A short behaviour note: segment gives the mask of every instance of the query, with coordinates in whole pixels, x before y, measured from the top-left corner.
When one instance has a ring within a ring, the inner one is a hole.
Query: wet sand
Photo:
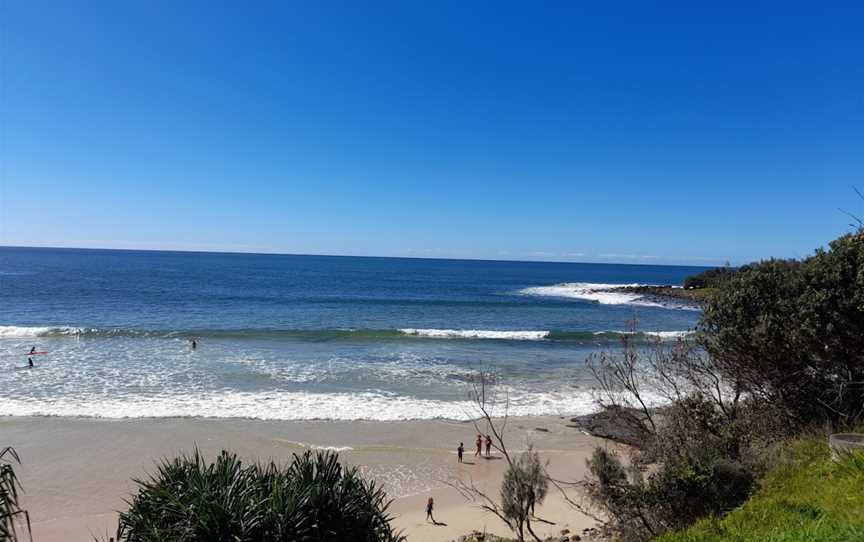
[[[92,542],[94,536],[103,537],[116,529],[116,515],[135,488],[131,478],[147,476],[159,458],[193,450],[195,445],[210,458],[225,448],[248,460],[271,460],[288,463],[293,455],[310,448],[337,449],[345,463],[358,466],[368,476],[382,483],[395,501],[391,507],[395,526],[405,531],[411,541],[446,541],[476,529],[507,535],[507,528],[501,521],[467,501],[446,483],[457,477],[472,479],[495,496],[506,462],[499,457],[490,459],[473,457],[474,427],[468,422],[426,421],[402,422],[294,422],[235,419],[153,418],[115,420],[71,418],[12,417],[0,419],[0,446],[13,445],[23,462],[17,471],[24,488],[24,504],[32,517],[34,540],[41,542]],[[567,427],[568,419],[556,417],[512,418],[508,425],[508,447],[521,451],[530,441],[550,465],[550,472],[558,479],[581,480],[585,471],[585,461],[595,446],[615,446]],[[538,534],[553,534],[566,527],[575,533],[595,522],[569,507],[557,491],[551,489],[547,502],[537,508],[537,515],[555,524],[536,525]],[[435,519],[444,525],[426,523],[424,507],[429,496],[436,498]],[[457,464],[455,449],[461,440],[466,445],[465,464]]]

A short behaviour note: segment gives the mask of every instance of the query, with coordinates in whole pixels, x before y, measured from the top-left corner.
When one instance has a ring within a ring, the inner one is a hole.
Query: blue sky
[[[849,228],[838,206],[864,214],[851,186],[864,184],[864,3],[709,3],[465,2],[50,2],[5,0],[0,6],[0,245],[142,248],[404,256],[702,264],[805,255]]]

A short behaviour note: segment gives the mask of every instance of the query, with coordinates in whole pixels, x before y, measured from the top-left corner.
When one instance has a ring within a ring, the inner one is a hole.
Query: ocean
[[[628,321],[638,320],[638,341],[668,340],[694,329],[701,312],[674,302],[662,303],[622,291],[599,291],[630,284],[680,285],[684,278],[705,268],[700,267],[170,252],[23,248],[0,248],[0,416],[157,417],[254,418],[280,420],[358,420],[467,419],[472,413],[467,398],[470,377],[478,370],[491,370],[508,396],[513,415],[569,415],[592,411],[593,397],[584,359],[596,351],[617,349]],[[48,354],[33,356],[35,367],[28,370],[26,353],[33,347]]]

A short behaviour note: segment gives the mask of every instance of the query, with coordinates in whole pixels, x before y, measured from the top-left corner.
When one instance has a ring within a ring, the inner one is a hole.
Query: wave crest
[[[80,335],[86,331],[82,328],[67,326],[0,326],[0,337],[18,338],[56,336],[69,335]]]
[[[531,287],[522,289],[519,293],[526,295],[577,299],[596,302],[600,304],[611,305],[634,305],[663,307],[661,303],[644,300],[644,296],[636,293],[624,291],[613,291],[617,289],[646,286],[642,284],[612,284],[576,282],[574,283],[564,283],[548,286]]]
[[[446,329],[426,329],[404,328],[399,330],[404,335],[438,338],[459,338],[482,339],[517,340],[541,340],[549,337],[550,331],[508,331],[486,330],[468,330]]]

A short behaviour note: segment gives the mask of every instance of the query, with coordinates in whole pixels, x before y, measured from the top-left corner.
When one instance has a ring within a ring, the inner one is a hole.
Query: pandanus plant
[[[136,480],[138,492],[128,503],[128,510],[120,514],[117,536],[118,542],[195,541],[231,542],[258,541],[290,542],[297,541],[337,541],[396,542],[404,539],[392,530],[387,509],[390,504],[383,489],[364,479],[355,468],[345,468],[334,453],[325,452],[297,454],[286,468],[273,463],[245,465],[234,455],[224,451],[209,464],[196,449],[192,455],[162,461],[148,480]]]
[[[21,463],[18,456],[13,448],[7,447],[0,451],[0,542],[19,540],[17,527],[23,523],[29,538],[31,533],[29,516],[26,510],[21,509],[19,502],[19,491],[21,487],[14,470],[14,463]]]

